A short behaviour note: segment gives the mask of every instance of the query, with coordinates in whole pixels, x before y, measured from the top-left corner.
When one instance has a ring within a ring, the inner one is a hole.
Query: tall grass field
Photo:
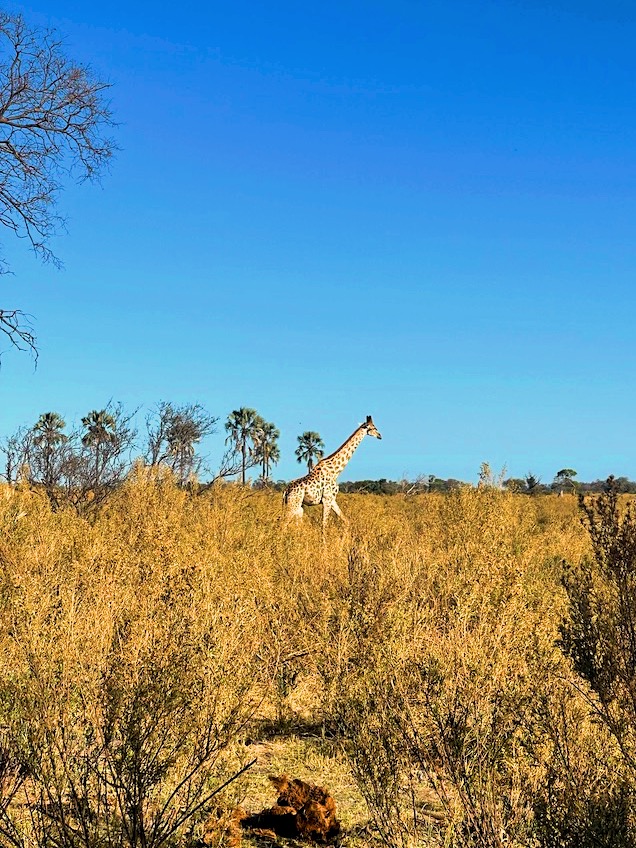
[[[0,845],[18,848],[156,848],[163,846],[254,845],[261,836],[230,834],[223,824],[237,806],[256,811],[275,803],[266,775],[280,772],[329,787],[336,801],[343,846],[618,846],[634,844],[634,741],[636,692],[630,686],[630,619],[629,512],[621,499],[586,517],[573,495],[535,498],[469,485],[445,495],[339,497],[350,525],[330,524],[323,540],[318,514],[284,529],[280,494],[225,484],[196,495],[177,486],[170,476],[139,469],[90,516],[52,509],[45,493],[25,486],[0,488]]]

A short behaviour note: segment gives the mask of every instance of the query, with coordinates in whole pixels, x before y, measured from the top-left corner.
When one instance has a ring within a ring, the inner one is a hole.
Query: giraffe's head
[[[366,429],[366,434],[374,437],[382,440],[382,436],[373,423],[372,416],[368,415],[365,422],[362,426]]]

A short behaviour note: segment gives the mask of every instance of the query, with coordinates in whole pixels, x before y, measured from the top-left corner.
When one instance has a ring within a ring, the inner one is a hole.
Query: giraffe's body
[[[368,416],[365,423],[359,426],[338,450],[323,459],[305,476],[289,483],[285,491],[284,500],[286,507],[286,524],[293,518],[303,518],[303,505],[313,505],[322,504],[323,509],[322,524],[325,529],[331,509],[341,520],[346,521],[336,501],[339,488],[336,480],[365,436],[369,435],[382,439],[370,416]]]

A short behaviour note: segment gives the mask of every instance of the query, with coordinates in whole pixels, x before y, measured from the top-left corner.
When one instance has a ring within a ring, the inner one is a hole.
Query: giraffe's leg
[[[304,495],[304,490],[300,489],[293,492],[288,495],[286,503],[284,526],[288,525],[292,519],[302,519],[304,513],[302,507]]]
[[[283,522],[283,527],[285,528],[294,520],[300,520],[304,517],[304,512],[301,507],[299,510],[286,512]]]
[[[331,508],[340,519],[343,523],[348,524],[348,520],[343,514],[338,505],[336,501],[334,500],[331,505]]]
[[[329,515],[332,505],[330,501],[326,499],[323,499],[322,504],[323,511],[322,516],[322,529],[323,535],[325,534]]]

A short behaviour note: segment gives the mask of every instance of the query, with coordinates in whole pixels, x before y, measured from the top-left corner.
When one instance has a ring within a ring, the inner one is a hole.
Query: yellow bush
[[[8,829],[43,846],[52,840],[90,846],[106,836],[132,846],[164,844],[169,833],[185,837],[190,821],[202,813],[215,790],[244,760],[240,739],[268,723],[281,729],[308,723],[341,740],[385,844],[445,841],[449,844],[531,844],[535,798],[541,797],[559,739],[567,733],[574,760],[598,779],[610,769],[604,732],[579,714],[572,673],[555,644],[565,605],[559,577],[561,560],[577,564],[589,549],[573,497],[529,498],[496,490],[465,487],[448,495],[340,497],[351,526],[332,525],[323,542],[317,516],[283,530],[279,494],[222,484],[197,495],[178,488],[170,476],[139,467],[88,521],[71,511],[53,512],[43,494],[23,488],[0,490],[0,647],[2,663],[0,718],[12,755],[24,764],[21,791],[27,794],[33,814],[6,799]]]

